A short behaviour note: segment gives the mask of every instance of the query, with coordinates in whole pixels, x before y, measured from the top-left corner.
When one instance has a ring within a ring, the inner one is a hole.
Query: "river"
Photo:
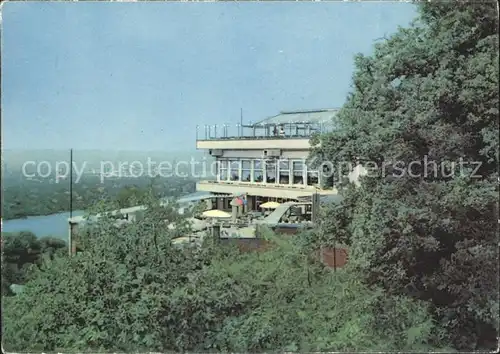
[[[68,224],[69,212],[64,212],[43,216],[32,216],[25,218],[8,220],[2,221],[2,232],[8,232],[31,231],[38,237],[51,236],[66,240],[68,236]],[[73,212],[73,216],[79,216],[85,214],[82,210]]]
[[[2,220],[2,232],[9,232],[30,231],[34,233],[37,237],[50,236],[56,237],[65,240],[68,238],[68,224],[69,212],[64,212],[43,216],[32,216],[22,219]],[[204,192],[195,192],[179,199],[180,202],[190,201],[204,195],[209,194]],[[84,214],[84,211],[73,211],[73,216],[79,216]]]

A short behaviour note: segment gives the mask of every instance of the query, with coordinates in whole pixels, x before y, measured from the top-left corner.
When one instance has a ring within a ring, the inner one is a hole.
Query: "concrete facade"
[[[228,130],[228,126],[224,124],[220,127],[205,125],[205,137],[200,139],[197,131],[196,149],[207,151],[215,160],[217,177],[215,181],[200,181],[197,185],[197,190],[216,194],[235,195],[243,194],[261,199],[269,198],[285,200],[296,200],[300,198],[311,198],[315,194],[336,194],[337,190],[333,187],[333,179],[321,173],[317,168],[307,164],[311,149],[310,140],[313,134],[324,133],[336,127],[335,120],[338,109],[326,109],[283,111],[278,114],[252,124],[238,124],[238,135],[231,135]]]
[[[241,194],[246,194],[252,196],[289,199],[297,199],[311,196],[316,192],[322,195],[337,194],[337,190],[334,188],[330,190],[323,190],[310,186],[297,187],[286,185],[274,185],[264,184],[260,185],[256,183],[233,182],[202,181],[197,183],[196,187],[198,191],[203,191],[215,193],[236,195]]]
[[[310,147],[309,142],[309,138],[299,138],[295,139],[291,138],[283,139],[275,138],[271,139],[261,138],[243,138],[239,139],[236,138],[232,139],[224,139],[198,140],[196,143],[196,149],[206,149],[241,150],[253,150],[272,149],[304,150],[308,150]]]

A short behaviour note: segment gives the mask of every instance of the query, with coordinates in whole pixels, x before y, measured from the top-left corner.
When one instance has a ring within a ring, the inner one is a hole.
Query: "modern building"
[[[238,124],[235,134],[229,134],[229,126],[206,126],[202,136],[198,128],[196,144],[197,149],[202,149],[215,158],[217,176],[215,180],[200,181],[197,185],[197,191],[209,192],[218,197],[215,208],[220,209],[231,209],[227,203],[232,201],[227,197],[242,195],[246,196],[246,209],[251,210],[258,210],[259,204],[271,200],[280,202],[295,201],[311,201],[313,195],[333,195],[338,194],[332,178],[328,178],[316,168],[312,167],[308,160],[311,149],[310,140],[313,134],[323,133],[335,129],[335,119],[338,109],[319,109],[299,111],[282,112],[274,116],[252,124]]]
[[[306,222],[313,222],[321,201],[330,202],[340,199],[332,173],[328,175],[318,169],[309,159],[311,148],[310,141],[314,134],[321,134],[335,129],[336,108],[300,111],[282,112],[274,116],[255,123],[236,125],[236,129],[232,135],[229,126],[206,125],[203,134],[197,129],[196,144],[197,150],[203,150],[213,158],[215,166],[215,179],[212,173],[204,180],[199,181],[196,186],[197,195],[179,200],[181,206],[187,206],[202,201],[207,202],[206,209],[231,210],[234,225],[238,220],[252,224],[252,211],[260,211],[262,204],[271,201],[279,202],[280,206],[258,223],[283,226],[288,223],[295,227],[294,217]],[[70,253],[76,253],[78,227],[85,223],[85,218],[80,215],[69,220]],[[137,219],[145,207],[138,206],[112,212],[125,218],[117,222],[129,222]],[[367,172],[358,164],[348,177],[351,182],[357,183],[358,178]]]

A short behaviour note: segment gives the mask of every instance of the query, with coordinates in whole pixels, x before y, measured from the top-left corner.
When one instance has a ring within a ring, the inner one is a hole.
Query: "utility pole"
[[[73,238],[72,231],[73,227],[72,227],[73,205],[73,153],[73,149],[70,149],[70,165],[69,192],[69,230],[68,239],[69,255],[71,256],[73,253]]]
[[[69,199],[70,205],[69,203],[70,218],[72,218],[73,206],[73,161],[73,149],[70,149],[70,174],[69,183],[70,201]]]

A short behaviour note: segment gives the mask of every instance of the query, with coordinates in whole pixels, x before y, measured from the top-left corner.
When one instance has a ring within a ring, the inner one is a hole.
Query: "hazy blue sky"
[[[414,5],[406,3],[386,2],[332,3],[106,3],[16,2],[3,5],[2,92],[2,122],[3,148],[47,148],[161,150],[185,150],[195,148],[195,125],[238,123],[242,106],[245,121],[262,119],[284,110],[334,107],[341,106],[350,88],[354,53],[369,53],[375,40],[396,31],[398,26],[407,26],[416,14]]]

